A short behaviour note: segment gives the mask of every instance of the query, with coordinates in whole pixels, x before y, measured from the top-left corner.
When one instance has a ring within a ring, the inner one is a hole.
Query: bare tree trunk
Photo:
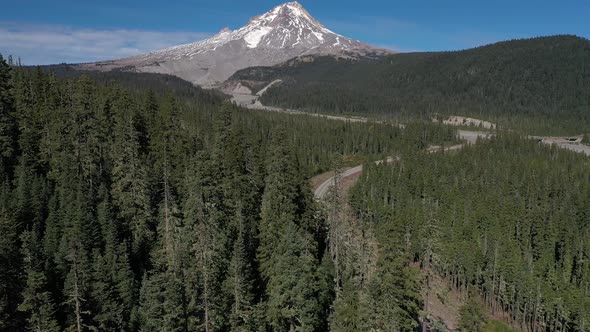
[[[82,330],[81,306],[80,299],[80,295],[78,281],[78,272],[77,259],[75,259],[73,269],[74,267],[73,275],[74,273],[74,292],[73,296],[75,303],[75,312],[76,320],[77,332],[81,332]]]
[[[202,254],[203,255],[202,260],[202,264],[204,284],[204,303],[205,325],[205,331],[208,332],[210,331],[209,326],[209,298],[209,289],[208,284],[209,280],[208,279],[209,277],[207,263],[208,263],[207,250],[208,250],[207,245],[207,239],[205,239],[204,247]],[[205,238],[209,235],[205,234]]]
[[[495,303],[497,302],[495,296],[496,277],[497,257],[497,242],[494,246],[494,262],[493,273],[492,286],[491,295],[492,293],[491,299],[492,315],[495,315],[496,311],[496,308]]]
[[[340,193],[341,169],[337,166],[334,171],[334,183],[332,189],[328,220],[329,220],[329,233],[330,253],[333,260],[335,273],[334,272],[335,292],[336,299],[340,298],[341,288],[340,290],[341,280],[341,276],[340,247],[343,234],[341,215],[342,203]]]
[[[537,290],[537,294],[535,303],[533,311],[532,324],[532,331],[535,332],[536,332],[536,328],[538,317],[538,308],[540,304],[540,284],[538,284]]]
[[[524,305],[522,318],[521,322],[520,327],[523,328],[526,326],[526,317],[528,302],[525,301]]]
[[[428,307],[430,288],[430,271],[428,267],[427,266],[426,275],[426,291],[424,303],[424,318],[422,326],[422,332],[427,332],[426,323],[426,319],[428,315],[428,311],[429,307]]]
[[[168,179],[168,175],[167,164],[165,164],[163,177],[164,185],[164,235],[166,258],[169,268],[172,268],[174,261],[174,246],[172,234],[172,226],[170,222],[170,209],[169,205],[170,195],[170,191]]]
[[[235,264],[234,269],[235,269],[233,273],[234,275],[234,285],[233,289],[234,293],[234,302],[235,306],[234,308],[234,312],[238,315],[240,311],[240,303],[241,299],[240,298],[239,285],[241,282],[239,276],[240,271],[239,268],[238,264]],[[239,223],[238,226],[239,231],[238,240],[243,236],[242,231],[242,219],[238,218]]]

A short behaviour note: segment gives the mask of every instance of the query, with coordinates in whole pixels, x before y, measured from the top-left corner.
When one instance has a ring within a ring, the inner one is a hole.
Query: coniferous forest
[[[409,153],[396,164],[369,167],[352,193],[350,202],[359,218],[375,225],[380,243],[388,251],[398,252],[408,262],[418,264],[426,274],[432,273],[444,277],[454,289],[465,296],[475,289],[493,314],[505,316],[512,325],[527,331],[586,331],[590,330],[590,193],[589,157],[546,147],[509,133],[468,148],[458,154],[442,154]]]
[[[352,155],[366,161],[455,140],[453,130],[433,124],[411,124],[403,130],[396,126],[372,123],[355,124],[302,116],[256,113],[224,104],[220,96],[194,87],[191,94],[157,78],[133,81],[133,74],[121,75],[126,84],[117,83],[118,78],[62,77],[39,69],[21,68],[0,58],[0,178],[0,331],[323,331],[340,321],[332,308],[340,286],[335,286],[334,265],[329,253],[330,239],[324,211],[313,198],[308,180],[313,175],[333,168],[334,161]],[[409,326],[416,326],[417,308],[399,305],[397,310],[409,319]],[[390,293],[388,297],[410,296],[413,302],[421,301],[413,283],[406,294]],[[374,306],[379,306],[381,294],[374,294]]]
[[[346,66],[379,66],[381,87],[390,88],[403,80],[415,82],[395,100],[409,113],[421,109],[404,126],[386,122],[355,123],[310,116],[248,110],[228,103],[224,94],[199,88],[172,76],[118,72],[100,73],[78,72],[66,66],[27,68],[0,57],[0,331],[389,331],[398,332],[437,331],[427,314],[428,298],[439,295],[430,282],[437,276],[466,301],[459,311],[458,331],[483,331],[488,315],[527,332],[590,332],[590,160],[587,156],[543,145],[513,131],[495,130],[493,137],[447,152],[428,147],[459,144],[456,129],[419,118],[434,111],[412,98],[427,85],[432,88],[422,102],[449,107],[480,103],[476,91],[433,93],[446,84],[445,72],[463,72],[464,64],[481,60],[475,51],[466,51],[458,61],[454,53],[413,55],[389,59],[390,63],[350,63]],[[493,99],[486,93],[479,113],[501,117],[509,115],[501,106],[520,105],[517,120],[537,129],[544,118],[550,124],[563,115],[565,130],[587,128],[587,93],[577,89],[587,81],[587,66],[577,76],[560,78],[570,84],[556,89],[549,80],[530,85],[525,76],[512,100],[502,94],[503,84]],[[303,102],[307,84],[287,95],[288,82],[269,90],[266,101],[287,94],[286,103],[325,102],[337,86],[328,84]],[[422,61],[447,64],[436,76],[395,76],[395,61],[408,61],[419,67]],[[331,171],[337,181],[323,202],[314,199],[310,178]],[[373,98],[344,101],[356,94],[340,93],[341,98],[321,109],[338,113],[341,102],[349,106],[387,104],[387,99]],[[587,41],[570,37],[554,37],[576,52],[568,55],[578,60],[587,55]],[[509,82],[511,70],[489,70],[485,77],[498,81],[483,83],[484,90],[499,82]],[[347,167],[364,164],[356,185],[340,177]],[[526,41],[515,53],[548,47],[543,39]],[[484,65],[453,81],[471,86]],[[556,95],[545,94],[535,115],[531,101],[547,88]],[[325,69],[340,65],[322,57],[314,63]],[[550,76],[561,70],[538,55]],[[492,55],[507,44],[480,49]],[[339,86],[364,83],[342,80]],[[563,49],[550,49],[564,57]]]
[[[506,128],[523,130],[530,134],[568,135],[586,133],[590,124],[588,109],[590,102],[589,86],[590,82],[590,41],[584,38],[565,35],[506,41],[471,49],[451,52],[433,52],[401,53],[370,61],[324,56],[310,56],[300,61],[293,60],[279,66],[246,68],[234,74],[231,79],[252,87],[255,91],[276,79],[281,79],[283,83],[273,85],[261,98],[263,104],[322,113],[357,114],[404,119],[429,118],[435,115],[463,115],[488,120]]]

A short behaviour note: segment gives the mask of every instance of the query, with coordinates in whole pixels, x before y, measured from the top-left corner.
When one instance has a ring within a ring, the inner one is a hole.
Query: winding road
[[[493,133],[461,130],[457,130],[458,134],[461,139],[465,141],[464,143],[447,147],[433,146],[428,149],[429,153],[460,150],[465,144],[475,144],[478,138],[489,138]],[[314,189],[314,196],[316,200],[321,200],[325,199],[331,188],[335,185],[337,180],[336,176],[332,176],[321,183]],[[341,173],[339,177],[341,180],[355,176],[363,172],[363,165],[359,165],[348,169]],[[385,161],[389,163],[399,159],[399,155],[398,157],[388,157]],[[384,160],[375,161],[375,164],[380,164],[384,162]]]
[[[460,150],[465,144],[475,144],[478,138],[490,138],[494,134],[489,132],[483,132],[462,130],[458,130],[457,133],[464,143],[447,147],[435,146],[428,147],[428,153],[433,153],[445,151],[453,151]],[[336,182],[336,177],[332,176],[321,183],[314,189],[314,197],[318,200],[323,200]],[[590,146],[579,144],[553,143],[559,147],[588,155],[590,155]],[[340,179],[343,179],[355,176],[363,172],[363,165],[359,165],[348,169],[340,174]],[[540,139],[543,144],[551,144],[543,139],[543,137],[536,137],[530,136],[529,139]],[[390,157],[385,161],[389,163],[395,160],[399,160],[399,157]],[[383,159],[375,162],[377,164],[383,163]]]
[[[273,107],[264,105],[259,101],[259,97],[269,88],[273,85],[280,83],[280,80],[275,80],[269,84],[255,95],[234,93],[232,101],[238,105],[249,109],[276,112],[297,115],[305,115],[339,121],[367,123],[366,122],[384,123],[382,121],[362,117],[349,117],[305,112],[296,110]],[[458,135],[465,142],[463,143],[447,147],[435,146],[429,147],[428,152],[433,153],[444,151],[450,151],[459,150],[466,144],[475,144],[478,138],[490,138],[494,133],[486,132],[463,130],[457,130]],[[581,144],[556,143],[556,142],[549,140],[545,137],[529,136],[530,139],[536,139],[545,144],[555,144],[559,147],[588,155],[590,157],[590,146]],[[321,200],[325,198],[327,194],[335,183],[336,178],[333,176],[320,183],[314,190],[314,195],[317,200]],[[363,171],[363,165],[360,165],[347,169],[340,175],[341,179],[349,178],[357,175]],[[388,163],[400,157],[390,157],[386,160]],[[404,128],[404,124],[398,124],[399,128]],[[383,162],[383,160],[375,162],[378,164]]]
[[[316,188],[314,190],[314,197],[318,200],[324,199],[330,190],[336,183],[336,176],[332,176],[323,182]],[[356,175],[363,172],[363,165],[359,165],[354,167],[347,169],[339,175],[340,179],[348,178]],[[386,159],[387,164],[395,160],[399,160],[399,157],[393,158],[395,157],[390,157]],[[380,160],[375,162],[375,164],[381,164],[385,160]]]

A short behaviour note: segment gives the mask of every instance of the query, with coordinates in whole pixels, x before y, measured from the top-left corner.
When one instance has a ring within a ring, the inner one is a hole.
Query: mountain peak
[[[248,25],[257,25],[280,26],[278,25],[287,26],[292,26],[303,21],[321,28],[325,28],[307,12],[299,2],[293,1],[295,2],[288,2],[277,6],[264,14],[251,19]]]
[[[308,13],[298,1],[284,3],[259,16],[253,18],[243,27],[236,30],[225,28],[207,40],[177,46],[130,58],[111,61],[106,64],[95,65],[102,70],[118,68],[131,68],[135,70],[173,74],[197,84],[206,86],[222,82],[237,70],[252,66],[263,66],[274,65],[302,55],[323,54],[361,56],[368,54],[384,54],[388,51],[375,49],[363,43],[335,33],[325,27]]]
[[[280,7],[284,10],[298,11],[302,11],[308,14],[306,10],[304,8],[299,2],[295,1],[291,2],[287,2],[280,5],[278,6]]]
[[[282,4],[282,6],[293,6],[301,8],[303,8],[301,4],[297,1],[293,1],[291,2],[287,2]]]

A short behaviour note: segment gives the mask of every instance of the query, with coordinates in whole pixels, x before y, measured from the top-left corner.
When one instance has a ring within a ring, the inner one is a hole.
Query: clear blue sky
[[[243,26],[253,16],[263,13],[282,2],[266,0],[235,1],[163,0],[14,0],[3,3],[0,13],[0,53],[20,56],[26,64],[94,61],[133,55],[155,49],[206,38],[226,26],[234,29]],[[445,0],[400,1],[392,0],[300,0],[301,4],[322,23],[335,32],[375,45],[402,51],[452,50],[468,48],[507,39],[559,34],[574,34],[590,39],[590,0]]]

